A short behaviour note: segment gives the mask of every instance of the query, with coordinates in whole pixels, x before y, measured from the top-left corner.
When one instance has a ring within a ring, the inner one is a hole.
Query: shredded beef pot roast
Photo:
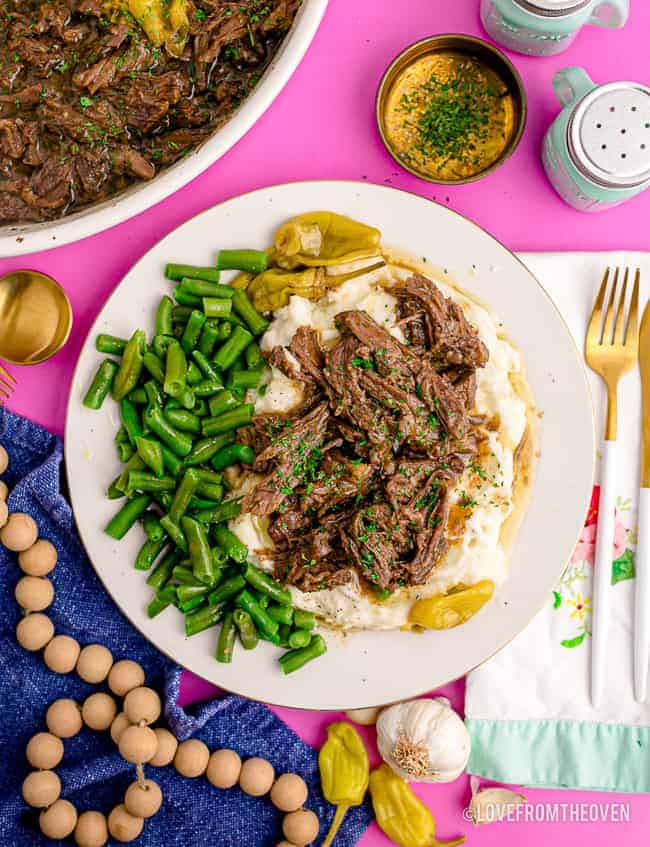
[[[174,58],[162,47],[155,47],[135,20],[127,15],[108,15],[101,0],[0,0],[0,224],[51,220],[107,198],[138,181],[153,179],[160,169],[171,164],[205,141],[225,120],[254,87],[292,23],[301,0],[192,0],[186,4],[191,28],[182,56]]]
[[[416,274],[393,291],[399,302],[400,324],[409,343],[401,343],[363,311],[345,311],[335,317],[341,338],[329,349],[322,349],[317,332],[309,327],[299,327],[288,348],[275,347],[268,359],[291,378],[304,382],[304,404],[287,414],[261,414],[239,435],[259,452],[253,469],[264,476],[243,499],[243,511],[270,518],[269,532],[276,546],[275,557],[277,577],[310,592],[347,582],[355,569],[362,584],[384,593],[425,582],[446,548],[445,533],[449,510],[449,492],[478,448],[481,420],[470,414],[475,398],[475,371],[486,364],[489,353],[457,304],[443,296],[431,281]]]

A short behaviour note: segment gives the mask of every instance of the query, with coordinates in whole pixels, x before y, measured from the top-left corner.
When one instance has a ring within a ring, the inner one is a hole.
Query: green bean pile
[[[188,637],[221,623],[215,654],[217,661],[231,663],[236,640],[249,651],[262,639],[288,649],[279,660],[283,673],[290,673],[327,651],[323,637],[314,633],[315,615],[292,608],[290,592],[248,560],[248,549],[228,528],[227,522],[241,512],[238,498],[228,497],[227,469],[239,464],[250,465],[256,456],[250,447],[236,442],[236,430],[252,421],[254,405],[245,401],[248,388],[262,390],[267,367],[255,338],[265,331],[269,322],[257,311],[244,291],[220,283],[220,270],[231,269],[258,274],[267,267],[267,253],[253,250],[221,250],[215,267],[167,264],[165,276],[176,283],[172,297],[163,296],[156,312],[154,336],[148,344],[145,331],[138,328],[128,340],[105,334],[97,335],[96,350],[109,356],[100,365],[82,403],[89,409],[100,409],[109,392],[119,405],[121,425],[114,440],[123,469],[107,490],[108,498],[126,500],[104,531],[118,541],[139,521],[147,537],[134,562],[136,570],[151,571],[146,582],[155,591],[147,611],[151,619],[173,605],[185,615],[185,632]]]

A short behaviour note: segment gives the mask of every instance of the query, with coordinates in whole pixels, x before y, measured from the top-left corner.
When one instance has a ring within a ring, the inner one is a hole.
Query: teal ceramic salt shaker
[[[542,148],[542,161],[549,180],[560,196],[570,205],[579,210],[591,212],[609,209],[640,193],[650,186],[650,88],[641,84],[623,81],[596,85],[581,67],[568,67],[553,76],[553,86],[560,102],[564,107],[545,135]]]
[[[612,28],[622,27],[626,22],[629,12],[629,0],[481,0],[481,20],[486,31],[494,40],[511,50],[530,55],[545,56],[557,54],[567,49],[583,26],[588,24]]]

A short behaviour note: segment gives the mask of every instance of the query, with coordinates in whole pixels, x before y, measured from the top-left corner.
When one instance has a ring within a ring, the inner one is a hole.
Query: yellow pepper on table
[[[361,805],[368,787],[369,777],[369,763],[366,748],[360,736],[350,724],[343,722],[334,722],[327,727],[327,740],[319,752],[319,767],[323,794],[326,800],[337,807],[331,827],[322,847],[330,847],[335,836],[347,811],[351,807]]]
[[[397,776],[387,764],[383,764],[370,774],[369,785],[373,807],[377,823],[384,833],[400,847],[455,847],[465,842],[465,835],[452,841],[440,842],[435,837],[435,821],[430,811],[418,798],[407,783]]]
[[[278,266],[291,270],[301,267],[321,267],[345,263],[380,254],[380,230],[335,213],[326,211],[317,211],[298,215],[281,226],[276,232],[275,239],[274,261]]]

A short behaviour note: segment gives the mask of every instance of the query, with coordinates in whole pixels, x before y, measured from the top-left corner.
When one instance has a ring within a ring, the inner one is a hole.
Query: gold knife
[[[648,679],[648,664],[650,657],[650,301],[645,308],[641,324],[639,343],[639,364],[641,376],[641,394],[642,404],[641,427],[642,431],[640,489],[638,517],[638,537],[636,553],[635,617],[634,628],[634,672],[635,696],[638,702],[644,702],[646,698]]]

